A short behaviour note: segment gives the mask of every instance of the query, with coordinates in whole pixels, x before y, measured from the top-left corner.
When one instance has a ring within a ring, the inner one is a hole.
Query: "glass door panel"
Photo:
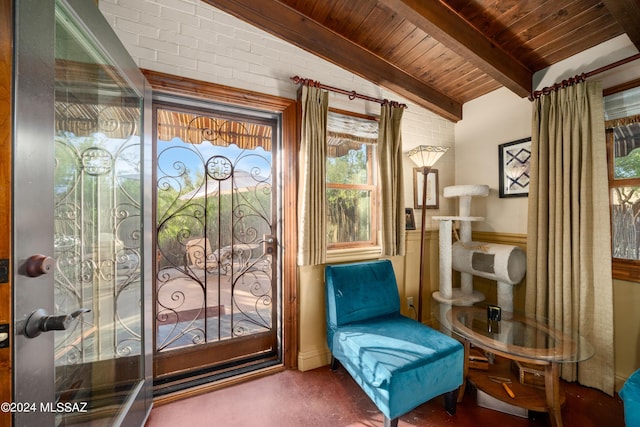
[[[55,367],[57,400],[91,401],[91,407],[103,411],[105,421],[119,415],[117,410],[130,391],[142,378],[141,253],[141,211],[142,207],[141,148],[142,96],[131,88],[123,76],[64,11],[57,8],[56,20],[55,142],[54,197],[54,258],[56,262],[54,297],[56,312],[73,313],[83,309],[89,310],[67,330],[55,332]],[[64,413],[59,413],[59,420],[68,416]]]
[[[252,362],[278,359],[278,323],[279,302],[276,247],[277,234],[275,217],[274,164],[271,151],[276,147],[277,120],[208,109],[189,108],[183,105],[157,104],[154,108],[156,118],[157,182],[156,200],[157,225],[156,332],[156,379],[168,378],[179,373],[225,370]]]
[[[150,172],[144,170],[145,147],[143,135],[145,96],[144,78],[113,33],[93,2],[57,0],[41,19],[52,23],[35,31],[22,28],[19,39],[18,64],[27,63],[32,52],[51,56],[50,69],[39,69],[40,79],[29,79],[32,69],[22,67],[17,94],[33,91],[43,94],[42,116],[50,115],[51,119],[40,122],[24,107],[16,109],[27,113],[16,116],[16,191],[34,194],[32,198],[16,198],[16,250],[44,254],[29,257],[16,281],[16,322],[20,339],[16,341],[16,354],[29,354],[29,363],[19,364],[15,377],[17,401],[35,402],[38,410],[35,414],[19,415],[16,420],[17,425],[56,425],[111,426],[125,424],[141,425],[151,402],[151,382],[145,328],[149,323],[145,317],[144,278],[150,268],[150,258],[143,249],[151,244],[143,211],[150,202]],[[40,13],[35,2],[19,2],[25,17],[18,21],[27,24]],[[38,37],[45,38],[54,36],[51,51],[37,48]],[[24,128],[31,138],[21,138]],[[27,144],[31,149],[31,156],[25,154]],[[20,216],[24,212],[31,212],[30,218]],[[28,42],[37,44],[29,50]]]

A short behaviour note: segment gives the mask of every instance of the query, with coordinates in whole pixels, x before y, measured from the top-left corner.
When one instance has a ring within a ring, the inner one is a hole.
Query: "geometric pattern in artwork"
[[[530,164],[531,150],[524,148],[518,148],[513,150],[506,150],[505,167],[505,174],[508,179],[508,182],[506,186],[509,190],[519,190],[528,188],[530,177]]]

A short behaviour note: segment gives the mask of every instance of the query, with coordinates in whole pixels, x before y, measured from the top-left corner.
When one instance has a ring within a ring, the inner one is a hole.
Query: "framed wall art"
[[[527,197],[529,192],[530,172],[531,144],[531,138],[527,138],[499,145],[499,198],[514,197]]]
[[[405,208],[405,213],[406,225],[405,229],[408,230],[416,230],[416,226],[415,221],[414,212],[412,208]]]
[[[427,183],[426,206],[427,209],[439,209],[439,201],[438,194],[439,190],[438,185],[438,169],[431,169],[427,176]],[[414,206],[417,210],[422,208],[423,184],[424,176],[423,178],[422,168],[414,168],[413,179],[414,177]]]

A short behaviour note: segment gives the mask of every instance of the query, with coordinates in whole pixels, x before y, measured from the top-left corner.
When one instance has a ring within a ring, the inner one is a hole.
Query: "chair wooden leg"
[[[337,359],[332,355],[331,358],[331,362],[330,367],[331,371],[335,371],[338,369],[339,363]]]
[[[398,418],[390,419],[386,416],[384,416],[384,427],[397,427],[398,425]]]
[[[458,389],[455,389],[455,390],[448,392],[444,395],[445,399],[445,409],[447,413],[451,415],[455,415],[456,413],[457,407]]]

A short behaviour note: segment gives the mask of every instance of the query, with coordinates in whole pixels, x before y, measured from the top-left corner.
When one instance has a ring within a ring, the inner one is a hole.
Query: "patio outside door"
[[[278,208],[276,154],[280,136],[278,115],[205,102],[165,97],[154,101],[155,137],[157,185],[156,194],[157,249],[154,377],[156,394],[164,394],[216,375],[226,375],[280,361],[280,279],[277,220]]]
[[[141,425],[151,404],[150,324],[149,295],[145,295],[145,277],[151,277],[151,255],[142,249],[151,247],[151,167],[144,164],[151,156],[145,124],[145,80],[92,1],[80,0],[16,0],[14,159],[14,315],[15,319],[14,362],[14,402],[25,404],[14,415],[15,426],[96,426]]]

